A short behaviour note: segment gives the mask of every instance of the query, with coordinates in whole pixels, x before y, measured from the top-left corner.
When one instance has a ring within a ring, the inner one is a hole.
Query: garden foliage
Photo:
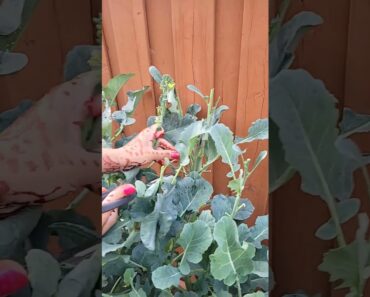
[[[245,137],[236,137],[230,129],[220,121],[222,114],[229,108],[224,105],[218,106],[212,90],[207,96],[190,84],[189,89],[197,94],[207,105],[206,117],[199,117],[201,109],[200,104],[193,104],[183,109],[175,88],[175,83],[169,75],[163,75],[153,66],[148,70],[160,87],[161,93],[157,114],[148,119],[148,126],[156,123],[166,131],[165,138],[175,145],[181,156],[177,164],[166,160],[158,173],[150,168],[139,168],[124,172],[103,175],[103,186],[110,189],[124,182],[134,183],[137,189],[137,196],[129,205],[128,209],[120,210],[120,218],[116,225],[103,237],[103,291],[105,296],[263,296],[268,290],[268,248],[262,243],[268,236],[268,216],[259,216],[254,226],[249,226],[244,222],[253,214],[254,208],[250,200],[242,196],[244,187],[249,177],[268,154],[263,150],[255,160],[244,158],[245,152],[240,148],[240,144],[268,138],[268,119],[257,119],[248,130]],[[121,88],[133,74],[122,74],[113,78],[103,90],[103,101],[105,108],[103,115],[103,142],[105,147],[120,147],[132,139],[133,135],[122,135],[123,127],[134,124],[133,112],[147,88],[129,92],[127,103],[120,109],[112,112],[111,106]],[[231,169],[227,175],[232,195],[215,194],[212,185],[203,176],[218,159]],[[118,122],[118,129],[112,133],[112,121]]]

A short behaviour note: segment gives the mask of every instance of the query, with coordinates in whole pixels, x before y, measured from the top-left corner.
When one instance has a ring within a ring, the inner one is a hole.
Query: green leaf
[[[265,293],[261,291],[258,291],[256,292],[243,295],[243,297],[265,297]]]
[[[331,250],[324,255],[323,262],[319,265],[319,270],[329,273],[331,282],[341,281],[340,285],[335,288],[349,288],[350,292],[347,296],[362,296],[366,281],[370,276],[370,268],[369,264],[370,256],[370,243],[365,238],[368,227],[369,220],[366,214],[359,214],[359,227],[356,234],[356,239],[351,244]]]
[[[273,77],[283,70],[289,68],[293,61],[295,56],[294,52],[300,40],[303,36],[305,32],[311,28],[318,25],[322,24],[322,18],[311,12],[305,11],[295,15],[292,19],[285,24],[283,26],[279,32],[274,39],[270,42],[269,53],[269,76]]]
[[[182,133],[181,133],[178,141],[186,145],[188,145],[191,141],[193,139],[203,134],[205,131],[203,128],[203,120],[199,121],[194,122],[185,128]]]
[[[223,113],[224,112],[230,109],[229,108],[229,107],[225,105],[222,105],[218,107],[217,108],[212,114],[211,124],[214,125],[219,122]]]
[[[101,47],[97,45],[77,45],[72,48],[67,54],[65,58],[64,67],[64,80],[69,81],[81,74],[93,70],[89,63],[90,59],[95,52],[101,52]]]
[[[347,137],[351,135],[356,133],[360,133],[369,132],[370,130],[370,115],[364,114],[360,114],[356,113],[352,110],[349,108],[344,108],[343,113],[343,118],[339,126],[341,131],[340,132],[340,136],[343,137]]]
[[[248,143],[257,140],[264,140],[268,139],[268,132],[269,130],[268,119],[266,118],[262,119],[259,119],[252,123],[252,124],[248,130],[248,136],[245,138],[237,138],[236,143],[239,144],[244,143]]]
[[[198,218],[198,220],[205,222],[212,231],[216,222],[216,220],[211,213],[211,211],[209,210],[205,210],[203,211],[202,211]]]
[[[140,197],[144,197],[146,192],[146,187],[145,183],[141,182],[143,181],[137,180],[135,182],[135,187],[137,191],[137,196]]]
[[[321,81],[313,79],[305,70],[284,70],[270,82],[270,115],[279,128],[279,135],[285,151],[286,159],[300,174],[302,178],[302,190],[312,195],[317,195],[326,200],[332,201],[334,197],[340,199],[349,198],[353,188],[353,172],[356,167],[350,159],[339,152],[335,145],[338,134],[336,127],[338,116],[338,111],[335,106],[336,100],[326,89]]]
[[[184,249],[184,251],[179,267],[180,272],[184,275],[188,275],[190,272],[190,268],[189,263],[198,263],[202,260],[202,256],[204,252],[208,249],[212,242],[212,237],[211,230],[205,222],[199,220],[192,223],[186,223],[182,231],[178,240],[178,244]]]
[[[240,150],[234,150],[233,134],[230,129],[223,124],[220,123],[213,126],[210,130],[210,134],[215,143],[216,148],[218,153],[222,158],[222,162],[229,165],[234,172],[239,169],[238,158],[241,153]]]
[[[124,283],[128,286],[130,286],[133,282],[133,280],[136,274],[135,270],[133,268],[129,268],[125,270],[124,275]]]
[[[171,293],[167,291],[162,291],[158,297],[173,297],[172,293]]]
[[[253,163],[253,167],[251,171],[254,171],[259,165],[267,156],[267,151],[263,150],[265,151],[261,151],[255,160],[254,165]]]
[[[279,128],[270,117],[269,122],[269,152],[270,156],[269,161],[269,188],[270,194],[276,190],[286,183],[292,178],[295,173],[295,171],[285,159],[285,152],[282,144],[279,137]]]
[[[205,98],[206,96],[202,94],[202,93],[198,88],[193,85],[189,84],[188,86],[187,84],[187,89],[199,95],[200,97]]]
[[[210,256],[211,264],[211,273],[215,279],[223,281],[226,285],[231,286],[240,278],[245,276],[252,272],[253,268],[253,264],[252,259],[255,253],[255,249],[251,245],[245,244],[242,247],[239,242],[239,238],[236,223],[229,217],[224,216],[216,224],[214,230],[214,238],[218,245],[216,251]]]
[[[353,140],[339,136],[337,139],[335,144],[339,151],[348,158],[352,160],[353,164],[356,169],[366,165],[370,163],[370,160],[368,156],[364,156],[361,152],[358,146]]]
[[[172,198],[171,197],[158,194],[156,203],[153,212],[144,218],[141,225],[140,232],[140,237],[145,247],[152,251],[155,250],[155,241],[157,236],[162,237],[166,235],[170,229],[173,222],[177,217],[177,210],[175,206],[172,202]],[[159,225],[159,231],[156,230]]]
[[[153,271],[154,270],[162,265],[166,259],[168,255],[163,249],[156,249],[155,251],[151,251],[146,248],[142,243],[140,243],[134,247],[131,254],[131,259],[135,262]]]
[[[101,271],[101,266],[100,247],[90,258],[82,261],[61,280],[63,281],[60,282],[56,296],[61,297],[69,297],[92,296],[92,292],[94,291],[95,287],[100,275]]]
[[[133,229],[125,241],[119,244],[109,244],[104,241],[104,237],[103,236],[102,247],[102,255],[104,256],[107,254],[111,252],[114,252],[124,247],[130,248],[131,245],[135,242],[136,242],[140,240],[139,236],[139,232]]]
[[[56,292],[59,280],[61,276],[61,271],[58,262],[48,253],[42,250],[32,249],[28,253],[25,259],[27,267],[28,273],[28,277],[32,286],[33,294],[32,296],[40,296],[46,297],[53,296]]]
[[[56,222],[49,225],[49,230],[54,233],[58,235],[59,242],[61,246],[65,249],[69,249],[78,248],[82,244],[90,244],[96,242],[101,239],[101,235],[97,231],[83,225],[76,223],[64,221],[65,222]]]
[[[30,235],[32,231],[37,225],[42,213],[42,209],[38,207],[30,207],[21,210],[13,215],[9,217],[5,220],[0,220],[0,232],[1,236],[0,247],[0,254],[2,259],[11,258],[15,255],[12,254],[18,249],[21,244],[22,247],[26,239]]]
[[[160,84],[162,80],[162,75],[158,69],[154,66],[150,66],[149,68],[149,72],[150,74],[157,83]]]
[[[253,268],[254,266],[252,273],[261,277],[268,277],[269,275],[269,266],[267,261],[253,261]]]
[[[221,194],[214,196],[211,202],[211,207],[213,215],[217,221],[221,219],[224,216],[228,214],[231,215],[232,211],[236,198],[231,196],[227,196]],[[254,207],[251,202],[247,199],[240,199],[239,206],[245,206],[237,211],[236,215],[235,215],[234,219],[239,220],[245,220],[254,212]]]
[[[120,90],[127,82],[130,78],[134,76],[134,74],[132,73],[128,73],[126,74],[120,74],[112,78],[108,83],[103,89],[104,98],[108,101],[110,106],[114,105],[114,101],[118,94]]]
[[[153,271],[152,275],[152,279],[154,286],[158,289],[164,290],[173,286],[174,286],[178,287],[181,276],[182,276],[178,268],[176,268],[168,265],[166,266],[162,266]]]
[[[3,51],[8,50],[6,51],[11,51],[16,47],[17,43],[17,42],[22,35],[28,23],[32,16],[34,11],[37,7],[39,0],[29,0],[24,2],[23,12],[22,13],[21,22],[16,30],[10,34],[6,35],[0,35],[0,50]]]
[[[147,296],[145,292],[142,288],[139,288],[137,291],[136,289],[132,291],[129,293],[129,297],[145,297]]]
[[[344,223],[346,222],[357,214],[360,208],[361,204],[360,200],[356,198],[352,198],[350,199],[341,201],[337,203],[336,207],[338,216],[340,223]],[[315,234],[319,238],[325,240],[329,240],[334,239],[337,235],[337,231],[334,222],[331,217],[326,223],[319,227]]]
[[[264,240],[268,239],[269,234],[268,233],[268,215],[263,215],[265,216],[258,216],[255,222],[255,225],[249,229],[249,239],[247,239],[247,241],[252,243],[255,247],[259,249],[262,248],[261,242]]]
[[[164,187],[169,187],[170,190],[165,190],[165,195],[169,195],[176,206],[181,218],[186,212],[192,211],[196,211],[208,201],[211,197],[213,190],[212,185],[206,180],[197,174],[193,173],[186,177],[177,181],[177,183],[173,186],[171,184],[173,177],[171,176],[165,179]]]
[[[201,110],[201,106],[198,104],[191,104],[187,109],[186,113],[192,115],[192,116],[196,116]]]
[[[184,167],[190,163],[189,152],[190,154],[190,147],[180,142],[175,145],[176,150],[180,153],[180,165]]]
[[[160,180],[158,178],[157,180],[148,187],[147,187],[144,197],[148,198],[154,196],[157,192],[159,188],[160,184]]]
[[[128,91],[127,94],[128,98],[127,103],[120,109],[123,111],[129,116],[133,114],[137,107],[139,103],[143,96],[149,88],[150,87],[146,86],[141,89],[133,91]]]

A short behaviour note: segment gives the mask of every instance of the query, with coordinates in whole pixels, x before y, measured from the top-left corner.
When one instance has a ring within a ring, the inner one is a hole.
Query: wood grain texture
[[[243,18],[243,10],[244,0],[235,0],[232,6],[228,0],[220,0],[216,2],[216,21],[215,44],[215,98],[221,98],[220,103],[227,105],[230,109],[223,114],[222,120],[231,130],[235,132],[236,122],[236,112],[238,96],[238,92],[240,59],[241,42]],[[228,167],[220,162],[216,162],[213,167],[214,180],[218,180],[213,185],[216,193],[223,193],[228,192],[226,175],[229,171]]]
[[[144,0],[146,16],[133,21],[132,0],[105,0],[103,4],[103,25],[106,38],[106,44],[113,75],[129,71],[135,72],[137,76],[147,77],[149,64],[154,65],[163,73],[168,73],[175,79],[178,92],[184,107],[194,103],[202,104],[202,115],[206,114],[206,105],[200,97],[191,92],[185,87],[189,84],[194,84],[205,94],[209,94],[211,88],[215,88],[215,96],[222,98],[220,103],[228,105],[231,109],[224,113],[222,121],[241,136],[246,135],[249,124],[261,116],[267,116],[267,78],[264,74],[268,66],[267,55],[267,27],[268,5],[267,1],[251,0],[246,1],[240,0],[200,0]],[[218,162],[206,177],[212,183],[216,193],[228,193],[226,176],[227,166]],[[246,197],[250,198],[257,206],[256,214],[266,213],[267,197],[267,188],[263,190],[246,191]],[[251,189],[256,189],[261,186],[267,187],[267,161],[247,186]],[[146,125],[147,111],[141,105],[136,114],[137,122],[135,129],[139,129]],[[154,83],[154,92],[148,95],[147,104],[157,104],[160,92]],[[143,33],[148,42],[139,43],[131,30],[137,30]],[[141,88],[143,81],[133,79],[127,88]],[[249,86],[253,85],[253,90],[246,92],[244,86],[247,80]],[[247,109],[247,104],[251,104],[246,120],[243,114]],[[120,96],[118,102],[121,107],[126,99]],[[260,94],[257,100],[252,99],[255,93]],[[243,109],[237,116],[237,110],[241,105]],[[255,147],[251,152],[251,157],[254,157]],[[261,44],[265,50],[261,53],[260,48]],[[143,67],[138,67],[138,62]],[[264,148],[259,143],[259,148]]]
[[[268,64],[265,62],[268,61],[268,0],[259,0],[257,1],[245,1],[244,4],[239,73],[238,96],[236,112],[236,134],[240,136],[247,136],[247,128],[258,118],[266,118],[268,115]],[[255,216],[267,211],[268,203],[266,199],[258,199],[262,197],[268,197],[268,160],[265,160],[246,183],[245,196],[252,200],[256,209]],[[254,161],[262,150],[268,150],[268,141],[264,140],[247,144],[244,146],[247,150],[247,157]]]
[[[369,85],[366,78],[369,74],[370,59],[368,55],[370,44],[368,39],[369,27],[363,24],[370,18],[369,2],[360,0],[354,1],[347,0],[330,3],[317,0],[308,1],[292,1],[287,14],[287,20],[300,11],[312,11],[320,15],[323,19],[324,23],[308,33],[298,47],[293,68],[303,68],[310,72],[312,76],[323,81],[329,91],[333,93],[338,100],[340,111],[344,106],[350,107],[359,112],[370,113],[368,103],[370,98]],[[336,243],[332,241],[323,241],[313,236],[317,228],[329,218],[327,207],[321,200],[301,192],[300,187],[301,180],[299,176],[295,176],[291,181],[273,193],[270,200],[270,219],[272,223],[270,229],[270,239],[271,263],[276,279],[276,285],[271,296],[281,296],[301,289],[310,295],[319,293],[323,296],[330,296],[334,297],[345,296],[347,290],[336,290],[330,282],[327,274],[317,270],[317,266],[321,263],[323,254],[329,249],[335,247]],[[361,211],[369,213],[369,203],[363,178],[361,172],[356,172],[354,177],[356,182],[353,197],[359,197],[362,202]],[[344,225],[345,236],[348,241],[352,240],[357,226],[357,219],[354,218]],[[359,135],[354,138],[364,152],[370,152],[369,135]],[[274,16],[281,1],[273,0],[270,5],[270,18]],[[369,292],[369,285],[366,292]]]
[[[103,29],[111,68],[113,76],[123,73],[134,73],[135,75],[122,89],[118,97],[118,106],[120,107],[126,103],[126,91],[141,88],[144,86],[151,86],[152,82],[148,73],[148,67],[150,66],[149,45],[146,21],[145,2],[141,0],[129,0],[125,1],[117,0],[103,1]],[[146,126],[147,117],[155,113],[155,102],[152,100],[153,96],[153,91],[146,93],[138,106],[138,111],[135,116],[137,121],[136,125],[128,127],[126,130],[128,134],[139,131]]]

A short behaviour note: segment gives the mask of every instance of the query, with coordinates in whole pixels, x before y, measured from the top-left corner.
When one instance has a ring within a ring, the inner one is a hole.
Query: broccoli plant
[[[206,96],[193,85],[187,86],[208,104],[205,118],[197,116],[201,109],[200,105],[193,104],[184,109],[176,92],[174,80],[168,75],[163,75],[153,66],[148,70],[160,87],[161,93],[157,114],[148,119],[148,126],[155,123],[164,128],[166,139],[172,143],[180,153],[179,163],[173,163],[166,159],[158,172],[150,168],[137,168],[129,171],[103,175],[102,182],[104,187],[109,189],[123,182],[129,182],[135,184],[138,196],[129,204],[128,208],[120,211],[120,219],[103,238],[102,289],[105,296],[209,296],[264,296],[269,289],[268,276],[268,248],[262,242],[268,238],[268,215],[259,216],[253,226],[248,226],[245,222],[255,210],[251,201],[243,196],[243,190],[248,179],[267,155],[267,151],[262,151],[255,160],[246,158],[240,144],[268,138],[268,119],[256,119],[249,129],[246,137],[236,137],[230,129],[220,121],[223,112],[229,108],[225,105],[219,106],[212,89]],[[133,136],[122,135],[123,127],[134,123],[132,113],[146,88],[128,93],[128,103],[119,110],[112,113],[111,104],[120,89],[131,75],[121,75],[114,78],[103,91],[103,99],[105,106],[103,118],[104,133],[103,138],[106,146],[119,147],[131,140]],[[227,176],[232,195],[215,194],[212,185],[202,176],[217,159],[230,168]],[[111,129],[114,121],[118,122],[118,131]]]

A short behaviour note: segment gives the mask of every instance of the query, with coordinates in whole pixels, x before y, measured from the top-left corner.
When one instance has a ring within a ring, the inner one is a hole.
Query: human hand
[[[91,71],[82,74],[73,79],[54,88],[17,119],[4,131],[0,135],[0,144],[2,148],[0,155],[0,183],[4,185],[0,201],[0,215],[8,214],[24,206],[42,203],[63,196],[68,193],[79,189],[86,185],[99,184],[101,176],[100,169],[101,154],[86,151],[81,144],[81,125],[86,118],[98,114],[94,106],[100,106],[101,102],[95,91],[100,79],[99,72]]]
[[[107,205],[118,201],[124,199],[128,199],[129,196],[131,196],[136,193],[136,190],[134,186],[130,184],[124,184],[126,185],[121,185],[112,190],[103,201],[102,204],[103,207]],[[102,214],[102,235],[109,231],[110,228],[117,222],[119,213],[118,212],[118,208],[117,208],[110,210]],[[104,193],[106,190],[103,188],[102,192]]]
[[[102,154],[103,152],[103,172],[110,172],[128,170],[138,166],[142,166],[154,161],[161,163],[166,158],[173,160],[177,160],[181,157],[179,153],[173,145],[163,138],[165,132],[162,129],[158,131],[158,125],[154,124],[140,132],[137,136],[124,146],[118,149],[103,149]]]

